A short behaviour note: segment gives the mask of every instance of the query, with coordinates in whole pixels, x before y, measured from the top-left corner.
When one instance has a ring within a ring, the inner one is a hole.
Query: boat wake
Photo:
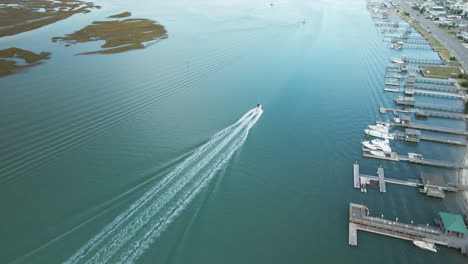
[[[213,178],[223,166],[244,143],[251,129],[262,115],[263,111],[257,107],[249,111],[234,124],[217,133],[207,142],[198,148],[156,185],[146,192],[125,211],[117,217],[84,245],[67,260],[65,264],[92,263],[134,263],[145,251],[151,244],[190,203],[197,195]]]

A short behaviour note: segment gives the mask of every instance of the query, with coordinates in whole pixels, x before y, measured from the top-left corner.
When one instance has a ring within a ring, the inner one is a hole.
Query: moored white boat
[[[402,60],[397,58],[394,58],[390,59],[391,62],[399,64],[403,64],[405,62]]]
[[[415,241],[417,240],[413,241],[413,244],[419,247],[419,248],[433,252],[437,252],[437,249],[433,243],[426,242],[422,241]]]
[[[385,157],[385,153],[383,151],[377,150],[372,150],[371,149],[370,154],[375,155],[373,156]]]
[[[365,141],[361,144],[366,148],[367,148],[371,150],[378,150],[386,152],[390,152],[392,151],[389,145],[381,144],[373,144],[372,141]]]
[[[385,133],[378,131],[370,129],[365,129],[364,132],[368,135],[380,138],[389,139],[393,140],[394,138],[393,134]]]
[[[389,131],[389,126],[381,124],[377,124],[375,125],[368,125],[369,129],[377,131],[384,133],[388,133]]]

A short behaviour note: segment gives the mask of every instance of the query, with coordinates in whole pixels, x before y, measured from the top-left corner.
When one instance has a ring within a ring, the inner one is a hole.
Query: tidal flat
[[[100,21],[95,21],[91,24],[75,32],[62,37],[56,37],[52,38],[52,42],[63,41],[66,45],[82,43],[94,41],[99,41],[103,40],[106,42],[101,46],[102,50],[86,52],[77,54],[77,55],[98,54],[108,54],[124,52],[126,51],[146,48],[143,43],[167,38],[168,36],[167,32],[164,26],[153,20],[138,18],[127,18],[122,20]],[[125,12],[110,16],[107,18],[121,18],[131,16],[131,12]]]
[[[82,13],[89,13],[93,9],[99,9],[101,7],[91,2],[87,2],[76,0],[59,0],[55,1],[41,0],[3,0],[0,5],[0,37],[15,35],[24,32],[36,29],[56,22],[67,18],[75,14]]]
[[[0,77],[8,75],[33,66],[39,65],[43,60],[48,59],[51,53],[47,52],[42,52],[38,54],[30,51],[14,47],[9,48],[0,50]],[[17,63],[17,59],[23,60],[24,64],[21,65]]]

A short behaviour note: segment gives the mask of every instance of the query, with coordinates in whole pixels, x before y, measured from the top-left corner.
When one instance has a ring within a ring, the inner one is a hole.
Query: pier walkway
[[[425,159],[422,154],[412,153],[408,153],[408,155],[400,155],[395,152],[385,152],[383,156],[379,155],[372,154],[370,149],[362,148],[362,154],[364,157],[378,159],[393,161],[406,161],[410,163],[440,167],[452,169],[461,169],[465,168],[463,164],[445,161],[434,160],[430,159]]]
[[[383,124],[391,126],[398,126],[402,127],[409,128],[424,130],[436,132],[453,134],[460,135],[468,136],[468,132],[466,130],[462,129],[448,128],[449,127],[433,126],[427,125],[414,123],[410,122],[411,123],[400,123],[390,122],[376,121],[377,124]]]
[[[421,117],[436,117],[440,118],[457,119],[468,119],[468,115],[467,114],[451,112],[442,111],[430,110],[424,110],[412,109],[408,110],[408,109],[404,110],[381,107],[380,108],[379,110],[381,114],[384,114],[388,112],[392,112],[393,114],[402,113],[416,113],[416,116]]]
[[[350,203],[349,208],[349,245],[353,246],[357,246],[357,231],[359,230],[396,238],[411,241],[423,241],[453,248],[460,249],[462,254],[468,254],[468,237],[457,237],[457,236],[444,233],[441,228],[427,225],[420,225],[404,223],[376,217],[369,216],[369,210],[366,206],[354,203]]]
[[[456,192],[468,190],[468,185],[466,185],[455,183],[446,183],[442,176],[433,174],[421,173],[420,179],[399,180],[397,179],[385,178],[383,168],[379,167],[377,172],[378,176],[373,176],[360,173],[360,168],[358,163],[354,163],[353,168],[354,188],[358,189],[360,188],[362,192],[366,192],[366,185],[368,184],[379,187],[380,192],[386,192],[386,184],[393,184],[411,187],[423,187],[419,191],[429,196],[441,198],[445,198],[444,191]]]
[[[412,97],[406,97],[400,96],[393,99],[396,104],[415,107],[420,108],[425,108],[445,111],[460,112],[464,112],[464,107],[460,106],[445,105],[435,104],[425,103],[415,102],[415,99]]]
[[[427,96],[444,98],[448,99],[461,100],[465,100],[468,98],[465,94],[453,93],[455,92],[436,91],[424,89],[410,88],[405,88],[405,94],[408,95],[416,95]]]

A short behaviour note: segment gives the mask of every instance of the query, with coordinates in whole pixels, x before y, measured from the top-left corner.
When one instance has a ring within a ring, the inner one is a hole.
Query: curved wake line
[[[64,262],[68,264],[85,263],[108,263],[111,259],[113,263],[133,263],[166,228],[209,182],[215,176],[217,171],[223,166],[244,143],[250,130],[262,114],[262,110],[252,109],[242,116],[237,122],[215,134],[210,140],[198,148],[185,160],[173,170],[156,185],[145,193],[126,210],[118,216],[101,231],[84,245],[68,259]]]

